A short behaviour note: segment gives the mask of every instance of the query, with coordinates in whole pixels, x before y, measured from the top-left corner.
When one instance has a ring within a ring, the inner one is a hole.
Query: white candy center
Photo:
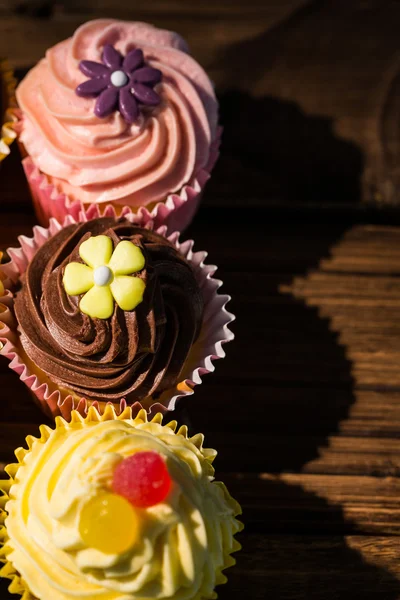
[[[116,70],[118,71],[114,71],[111,75],[111,83],[116,87],[121,87],[125,86],[128,82],[128,77],[125,73],[125,72],[121,70]]]
[[[93,277],[94,279],[94,283],[99,286],[103,286],[108,285],[111,281],[113,277],[113,274],[110,268],[106,266],[99,266],[101,267],[97,267],[94,271]]]

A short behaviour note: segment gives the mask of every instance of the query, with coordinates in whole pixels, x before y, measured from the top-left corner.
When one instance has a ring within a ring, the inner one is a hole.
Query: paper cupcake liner
[[[0,134],[0,163],[10,152],[10,146],[16,137],[16,133],[14,127],[17,121],[17,117],[14,111],[16,107],[15,90],[17,83],[12,70],[6,60],[0,59],[0,92],[6,104],[3,120],[0,124],[1,129]]]
[[[26,436],[26,447],[20,447],[14,451],[18,462],[7,465],[4,469],[9,478],[0,481],[0,563],[4,564],[0,571],[0,577],[10,579],[9,592],[22,595],[22,600],[38,600],[31,592],[28,586],[8,558],[13,549],[9,544],[9,538],[5,524],[7,513],[5,509],[7,503],[10,499],[10,490],[16,479],[19,468],[23,465],[34,444],[38,443],[45,444],[52,430],[48,426],[39,426],[40,437]],[[57,417],[55,423],[55,429],[64,429],[69,423],[89,423],[116,420],[134,419],[138,424],[150,422],[162,424],[163,418],[162,414],[157,413],[150,419],[144,409],[135,411],[130,407],[126,407],[118,414],[112,405],[108,405],[102,414],[92,405],[82,421],[82,415],[77,411],[72,412],[69,419],[64,420]],[[216,586],[227,583],[227,578],[223,571],[235,565],[237,560],[231,555],[241,550],[242,546],[234,537],[232,545],[229,551],[224,554],[224,564],[219,567],[216,576]],[[182,425],[177,432],[178,435],[183,435],[201,450],[203,446],[203,435],[199,434],[189,437],[187,427]],[[243,513],[240,504],[232,497],[224,486],[235,510],[236,531],[234,535],[243,530],[244,524],[236,518]],[[209,449],[208,461],[212,463],[217,455],[216,451]],[[177,421],[172,421],[167,426],[175,432],[178,426]],[[217,598],[217,593],[212,597]]]
[[[118,210],[125,214],[132,213],[135,223],[141,223],[153,220],[155,228],[166,225],[168,232],[183,231],[191,222],[198,208],[205,185],[218,158],[222,129],[219,127],[216,139],[212,145],[208,163],[189,184],[183,187],[182,192],[168,195],[166,201],[157,203],[151,208],[142,207],[118,206]],[[76,220],[82,210],[87,210],[90,205],[85,205],[79,200],[74,200],[64,193],[60,192],[49,180],[47,176],[36,167],[29,155],[23,161],[24,169],[31,192],[33,203],[37,218],[40,224],[47,227],[50,218],[55,218],[62,222],[67,215],[72,215]],[[99,207],[100,215],[104,213],[106,204],[95,204]]]
[[[21,379],[34,395],[37,402],[46,414],[54,416],[61,415],[67,419],[73,409],[78,410],[82,414],[86,414],[89,406],[93,404],[104,411],[105,402],[82,398],[77,398],[75,394],[57,388],[43,372],[37,373],[30,367],[19,343],[18,326],[12,312],[13,298],[12,290],[37,250],[50,238],[67,225],[100,217],[99,206],[92,205],[87,211],[81,210],[77,219],[68,214],[62,226],[56,219],[51,219],[48,229],[37,226],[33,228],[33,237],[19,236],[20,247],[7,249],[11,261],[1,267],[6,277],[4,282],[5,294],[0,297],[0,341],[3,345],[0,354],[10,360],[9,367],[17,373]],[[202,251],[194,252],[192,239],[180,243],[178,231],[168,236],[166,226],[155,228],[152,221],[148,220],[143,226],[167,237],[192,266],[197,280],[203,295],[205,304],[203,322],[199,337],[193,345],[182,371],[180,382],[173,388],[165,392],[155,401],[150,397],[142,401],[142,406],[152,414],[174,410],[178,399],[191,395],[195,386],[202,383],[202,376],[215,370],[213,361],[225,357],[224,344],[235,337],[228,327],[235,317],[226,310],[226,304],[231,300],[229,296],[217,293],[223,282],[213,277],[217,267],[205,264],[207,253]],[[103,212],[105,216],[116,217],[115,207],[107,206]],[[127,213],[126,218],[134,223],[134,215]],[[126,405],[125,399],[121,399],[120,410],[124,409]],[[140,406],[137,402],[132,406]]]

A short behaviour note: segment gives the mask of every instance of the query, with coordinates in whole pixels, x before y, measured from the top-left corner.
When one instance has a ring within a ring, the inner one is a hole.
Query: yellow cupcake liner
[[[68,430],[71,425],[78,423],[82,424],[97,423],[114,420],[131,420],[133,425],[140,425],[148,422],[162,424],[163,418],[162,413],[158,413],[150,420],[145,410],[141,409],[135,417],[131,407],[126,407],[119,415],[112,404],[108,404],[102,414],[94,406],[90,407],[85,417],[75,410],[71,414],[70,422],[59,416],[55,417],[55,425],[54,429],[46,425],[39,426],[40,437],[28,435],[26,439],[27,448],[19,447],[14,451],[18,462],[7,465],[4,469],[9,479],[0,480],[0,534],[0,563],[4,564],[0,571],[0,577],[11,580],[8,590],[13,594],[20,594],[23,600],[38,600],[30,591],[28,586],[7,558],[13,548],[8,544],[9,540],[5,523],[7,515],[5,508],[7,503],[10,498],[9,493],[11,488],[16,481],[19,468],[25,463],[25,458],[30,452],[34,444],[38,443],[45,444],[54,430]],[[165,425],[178,435],[184,437],[197,447],[211,466],[217,455],[217,450],[203,447],[204,435],[200,433],[189,437],[187,425],[182,425],[177,430],[178,424],[174,419]],[[235,538],[230,551],[225,557],[225,564],[219,568],[216,574],[216,586],[225,584],[228,580],[223,571],[236,564],[236,559],[231,555],[240,550],[243,546]],[[240,504],[231,496],[223,483],[217,483],[224,488],[226,495],[234,510],[235,518],[243,513]],[[234,535],[243,530],[244,524],[236,518],[237,528]],[[214,600],[218,599],[218,595],[216,591],[208,600]],[[202,600],[203,596],[197,595],[191,600]]]
[[[17,115],[15,111],[17,104],[15,96],[15,91],[17,83],[14,74],[7,61],[3,59],[0,59],[0,81],[2,89],[1,92],[5,98],[6,104],[3,121],[0,125],[1,126],[0,149],[0,163],[10,152],[10,146],[17,136],[14,128],[17,121]]]

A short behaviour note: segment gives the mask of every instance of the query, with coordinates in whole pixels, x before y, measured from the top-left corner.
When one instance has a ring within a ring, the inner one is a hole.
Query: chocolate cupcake
[[[44,407],[48,406],[53,414],[59,414],[61,405],[68,399],[65,415],[83,398],[90,404],[94,402],[119,404],[122,399],[130,403],[139,402],[148,409],[156,403],[158,409],[172,409],[177,397],[192,392],[193,385],[201,380],[199,375],[212,369],[210,357],[224,356],[220,343],[233,337],[226,327],[233,317],[223,309],[228,298],[216,294],[220,283],[210,278],[210,268],[203,266],[204,253],[192,254],[190,242],[180,246],[175,235],[168,238],[149,229],[140,228],[123,218],[104,217],[60,227],[54,220],[55,233],[48,230],[45,240],[38,241],[39,228],[35,231],[33,252],[30,244],[30,256],[21,265],[21,252],[9,251],[12,261],[3,268],[14,281],[13,307],[18,333],[17,341],[10,346],[10,336],[5,335],[5,346],[2,353],[13,359],[12,365],[35,393]]]

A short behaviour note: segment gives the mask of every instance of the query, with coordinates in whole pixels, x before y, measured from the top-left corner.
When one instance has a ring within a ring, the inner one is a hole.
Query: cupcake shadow
[[[221,44],[208,67],[212,77],[217,82],[224,133],[221,158],[209,187],[209,201],[217,195],[226,196],[227,203],[245,198],[249,202],[261,206],[280,205],[337,204],[358,205],[362,196],[363,178],[368,143],[354,133],[363,127],[359,105],[352,106],[343,102],[343,90],[350,95],[359,92],[356,68],[360,68],[357,62],[345,61],[344,67],[334,51],[329,53],[322,42],[320,56],[313,51],[325,37],[318,31],[318,18],[332,43],[340,46],[339,20],[334,18],[335,30],[331,35],[329,12],[335,18],[335,11],[322,3],[308,2],[292,8],[276,12],[275,24],[271,26],[266,20],[258,35],[243,31],[239,42]],[[253,182],[253,194],[249,188],[249,182]],[[352,78],[351,67],[355,72]]]
[[[230,207],[234,203],[243,205],[243,198],[252,206],[301,206],[305,205],[352,206],[359,204],[361,196],[361,177],[364,167],[363,154],[356,145],[339,137],[334,131],[333,122],[330,118],[306,114],[295,102],[281,100],[270,96],[254,97],[246,91],[227,89],[219,96],[223,134],[221,155],[205,193],[205,204],[212,205],[217,201]]]
[[[228,307],[238,318],[233,328],[237,339],[227,350],[227,359],[189,401],[179,407],[177,416],[189,420],[192,431],[204,431],[207,445],[218,449],[217,476],[226,481],[231,492],[242,504],[245,530],[242,536],[243,551],[237,555],[238,566],[228,574],[228,585],[219,589],[220,600],[246,595],[254,600],[267,598],[276,600],[317,598],[322,589],[324,598],[335,600],[352,591],[356,598],[394,600],[398,597],[399,581],[383,568],[364,561],[362,534],[372,532],[348,518],[333,492],[328,500],[310,490],[320,473],[341,474],[340,467],[324,464],[323,453],[355,401],[351,364],[328,319],[322,318],[316,308],[286,292],[295,277],[317,268],[321,259],[328,256],[330,249],[343,235],[346,229],[342,224],[323,225],[320,231],[306,219],[289,222],[284,214],[257,228],[254,224],[262,222],[262,213],[249,217],[238,211],[211,220],[208,209],[204,208],[187,235],[207,244],[211,259],[218,263],[225,288],[235,298]],[[231,244],[222,246],[220,232],[223,227],[230,231]],[[316,475],[306,490],[302,473]],[[376,558],[383,551],[376,542]],[[241,241],[242,256],[237,249],[237,239]],[[322,481],[321,490],[326,493],[327,487]]]

